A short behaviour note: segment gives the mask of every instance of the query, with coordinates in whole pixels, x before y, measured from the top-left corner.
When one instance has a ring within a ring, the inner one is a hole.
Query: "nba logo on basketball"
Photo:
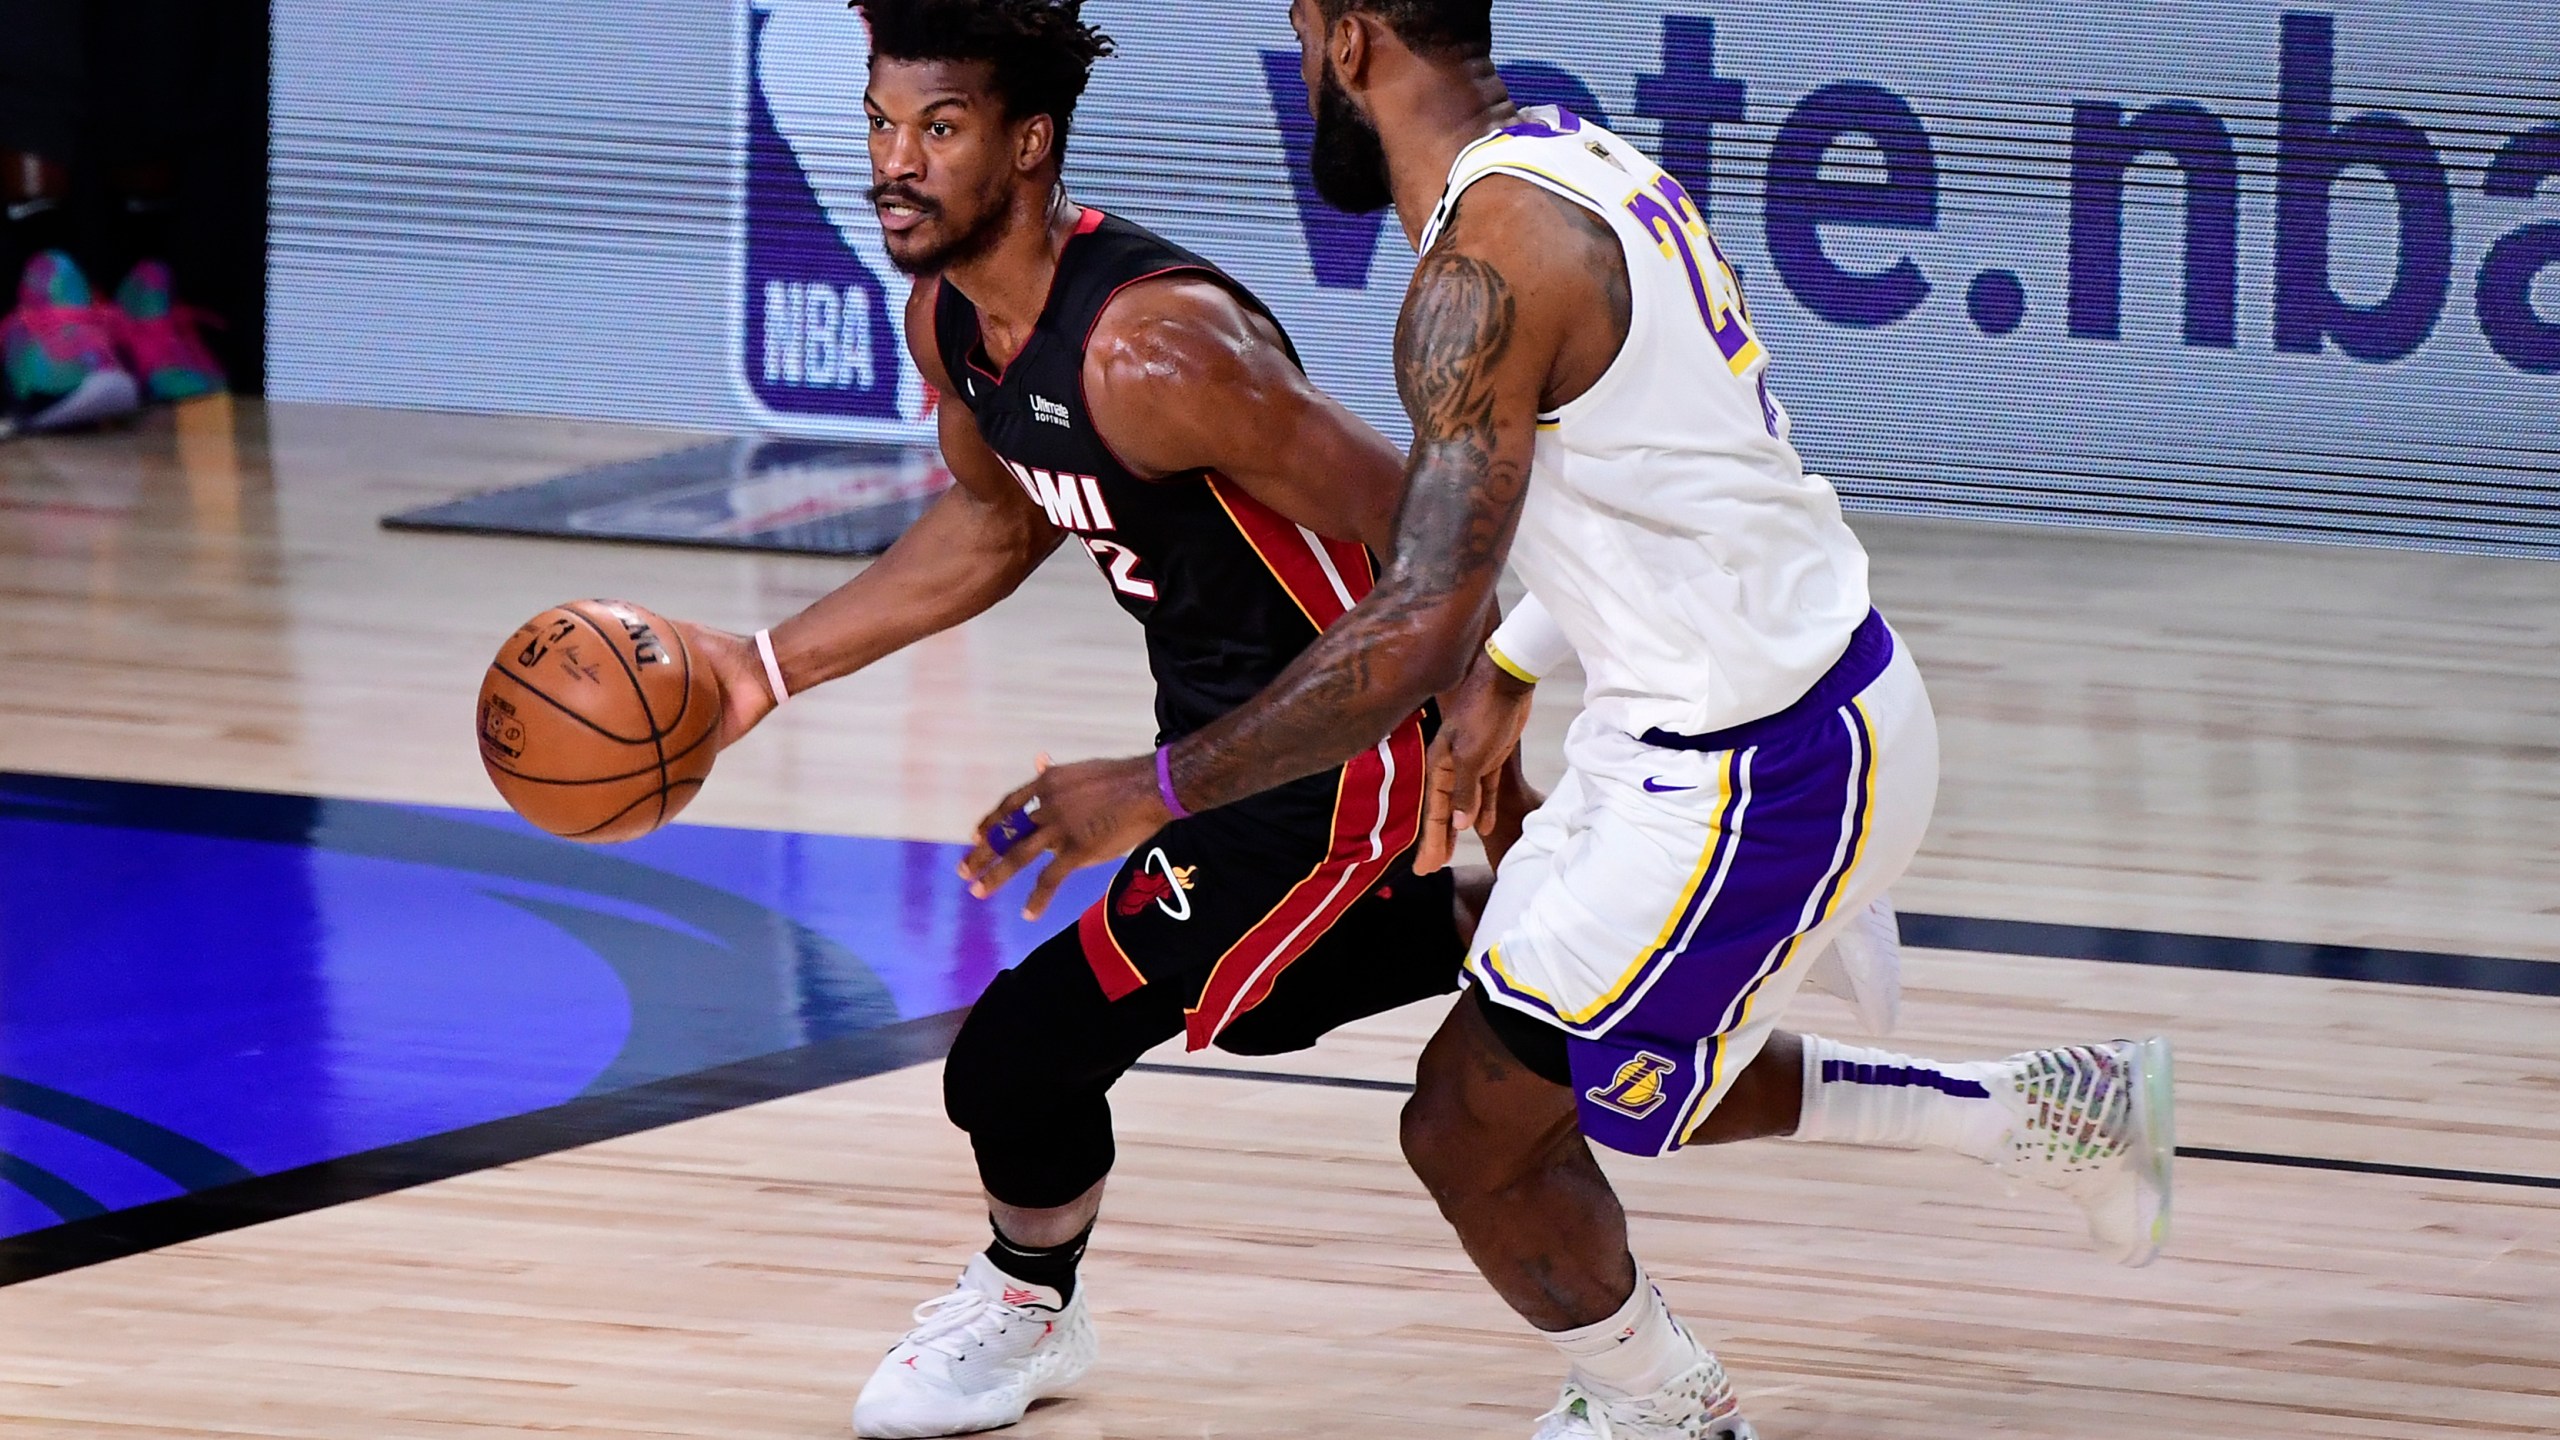
[[[483,745],[511,761],[521,759],[525,732],[516,707],[502,696],[490,695],[483,702],[480,731]]]
[[[900,321],[907,286],[887,258],[868,191],[867,117],[855,90],[868,67],[868,31],[849,20],[841,0],[742,0],[739,90],[743,140],[732,329],[737,381],[753,406],[783,432],[867,439],[931,441],[924,389],[906,359]]]
[[[1635,1119],[1642,1119],[1658,1109],[1668,1096],[1664,1081],[1677,1069],[1676,1063],[1648,1052],[1639,1052],[1635,1057],[1623,1063],[1608,1084],[1586,1090],[1586,1096],[1593,1102]]]

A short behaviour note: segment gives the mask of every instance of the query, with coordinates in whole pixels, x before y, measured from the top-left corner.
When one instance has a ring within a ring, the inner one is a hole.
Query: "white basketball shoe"
[[[1062,1302],[1056,1289],[1022,1284],[1001,1272],[983,1254],[972,1258],[954,1290],[917,1307],[914,1328],[890,1350],[857,1399],[853,1415],[854,1432],[865,1440],[893,1440],[966,1434],[1009,1426],[1021,1420],[1032,1401],[1061,1392],[1092,1369],[1098,1343],[1081,1286],[1073,1300]]]
[[[1892,1034],[1897,1024],[1901,994],[1901,946],[1897,916],[1889,898],[1879,898],[1853,919],[1816,958],[1804,983],[1853,1004],[1867,1033],[1880,1037]]]
[[[1557,1407],[1542,1417],[1532,1440],[1756,1440],[1756,1432],[1741,1414],[1725,1374],[1715,1357],[1701,1349],[1699,1363],[1652,1394],[1626,1398],[1602,1396],[1572,1378],[1565,1383]]]
[[[2171,1046],[2165,1038],[2033,1051],[1992,1064],[1991,1092],[2013,1115],[2004,1150],[1992,1160],[2004,1173],[2068,1195],[2085,1210],[2097,1246],[2122,1265],[2147,1265],[2165,1244],[2170,1228],[2175,1141]]]

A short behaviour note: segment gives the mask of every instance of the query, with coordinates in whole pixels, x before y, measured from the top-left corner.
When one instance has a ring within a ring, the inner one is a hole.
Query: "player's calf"
[[[1459,1001],[1428,1045],[1418,1066],[1416,1092],[1403,1111],[1400,1135],[1405,1156],[1487,1279],[1518,1312],[1542,1330],[1557,1331],[1598,1320],[1623,1303],[1632,1283],[1624,1211],[1577,1128],[1571,1090],[1525,1064],[1495,1031],[1474,991]]]
[[[1750,1440],[1720,1364],[1681,1326],[1628,1251],[1624,1211],[1577,1126],[1575,1092],[1566,1081],[1563,1033],[1486,1005],[1478,992],[1460,1000],[1426,1049],[1401,1131],[1406,1155],[1488,1282],[1560,1351],[1570,1368],[1556,1407],[1540,1420],[1537,1440]]]

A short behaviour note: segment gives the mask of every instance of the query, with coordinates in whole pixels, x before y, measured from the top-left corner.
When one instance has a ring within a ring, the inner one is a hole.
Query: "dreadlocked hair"
[[[1080,18],[1084,0],[849,0],[869,24],[875,58],[904,61],[988,62],[993,70],[992,87],[1002,101],[1009,121],[1042,114],[1051,118],[1056,132],[1055,150],[1062,158],[1076,105],[1086,89],[1093,65],[1117,48],[1109,36]]]
[[[1320,0],[1320,10],[1329,21],[1355,11],[1375,15],[1413,49],[1427,53],[1454,53],[1474,56],[1489,55],[1492,47],[1492,0]]]

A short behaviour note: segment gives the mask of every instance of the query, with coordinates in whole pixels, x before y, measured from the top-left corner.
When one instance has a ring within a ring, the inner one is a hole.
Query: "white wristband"
[[[1574,654],[1571,642],[1533,594],[1516,605],[1487,642],[1487,650],[1497,664],[1523,682],[1530,683],[1559,667]]]
[[[772,696],[777,707],[791,697],[777,658],[769,629],[760,629],[754,636],[756,647],[761,658]]]

